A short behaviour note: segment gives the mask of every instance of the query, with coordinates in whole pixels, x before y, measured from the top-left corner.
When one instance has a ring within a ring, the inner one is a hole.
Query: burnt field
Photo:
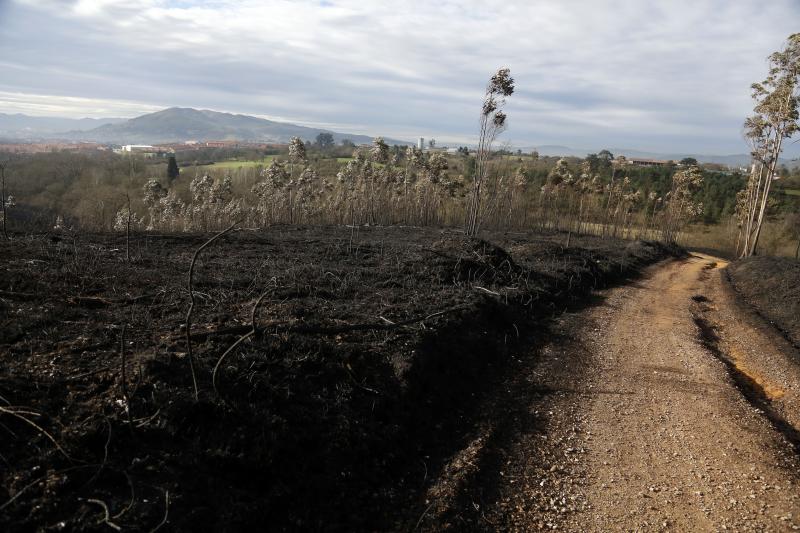
[[[497,385],[512,358],[535,357],[534,345],[547,335],[547,320],[584,300],[590,291],[634,275],[640,267],[679,252],[656,244],[581,237],[564,249],[564,234],[488,234],[488,241],[466,239],[459,232],[433,229],[276,227],[266,231],[235,231],[219,238],[200,253],[194,269],[191,343],[199,393],[196,400],[185,333],[189,294],[186,277],[194,253],[211,235],[136,235],[131,242],[130,261],[126,261],[125,238],[117,235],[19,235],[1,245],[0,324],[0,530],[153,530],[245,530],[270,525],[273,530],[320,529],[332,530],[414,529],[427,482],[462,443],[483,398]]]
[[[728,278],[739,295],[748,303],[753,306],[758,313],[782,332],[786,338],[796,346],[800,348],[800,260],[782,257],[754,256],[733,262],[728,268]]]

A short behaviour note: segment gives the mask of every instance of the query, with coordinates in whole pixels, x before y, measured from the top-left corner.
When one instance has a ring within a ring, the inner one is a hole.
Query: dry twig
[[[102,500],[94,499],[87,499],[86,501],[100,506],[103,510],[105,516],[97,523],[99,524],[104,523],[113,529],[117,531],[121,531],[121,527],[113,522],[112,523],[108,507]]]
[[[285,322],[277,324],[269,324],[261,328],[256,328],[256,335],[261,335],[268,332],[273,333],[288,333],[333,335],[356,331],[385,330],[391,330],[421,322],[440,316],[468,309],[468,306],[457,306],[426,315],[399,322],[388,323],[386,317],[380,317],[382,322],[354,324],[347,324],[339,326],[313,326],[291,325],[283,327]],[[251,327],[245,326],[235,326],[209,331],[198,332],[195,337],[206,339],[217,335],[250,334]]]
[[[108,459],[108,455],[109,447],[111,439],[112,431],[112,427],[110,422],[107,417],[105,419],[108,429],[108,434],[106,442],[104,448],[104,455],[103,460],[98,469],[90,479],[84,485],[84,487],[89,485],[96,480],[104,468],[106,464]]]
[[[190,298],[190,304],[187,313],[185,323],[185,329],[187,348],[187,353],[190,365],[191,374],[193,383],[195,400],[199,400],[199,391],[197,381],[193,354],[191,344],[191,320],[195,302],[193,288],[193,276],[195,264],[200,253],[217,239],[232,230],[239,223],[237,221],[227,228],[213,236],[200,247],[196,251],[191,262],[188,274],[188,287]]]
[[[150,529],[150,533],[154,533],[158,531],[162,527],[165,525],[168,519],[169,507],[169,491],[165,489],[165,513],[162,521],[151,530]]]
[[[126,326],[124,323],[121,330],[120,343],[121,367],[121,383],[123,395],[126,405],[126,411],[130,430],[133,431],[132,408],[131,399],[128,391],[126,375],[126,370],[125,337]]]
[[[71,461],[73,460],[67,453],[58,443],[53,436],[41,427],[31,420],[22,415],[41,416],[40,413],[24,410],[4,407],[0,406],[0,412],[17,418],[29,425],[33,427],[50,440],[64,457]]]
[[[0,511],[4,510],[4,509],[10,505],[18,498],[27,490],[35,485],[40,482],[44,481],[46,475],[38,478],[28,484],[21,489],[12,497],[2,505],[0,505]]]
[[[219,394],[217,387],[217,372],[227,355],[246,339],[256,335],[256,313],[259,306],[267,294],[265,291],[257,300],[253,307],[251,315],[251,330],[235,341],[219,358],[212,372],[212,384],[216,395]]]
[[[118,519],[132,508],[135,502],[135,492],[133,484],[129,474],[125,471],[122,472],[125,476],[131,492],[131,497],[128,505],[119,512],[112,517],[114,519]]]

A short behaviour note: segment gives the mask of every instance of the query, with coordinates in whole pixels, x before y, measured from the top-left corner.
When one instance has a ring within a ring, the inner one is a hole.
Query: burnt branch
[[[187,351],[194,391],[194,395],[196,402],[199,398],[199,392],[196,375],[194,359],[192,351],[191,338],[191,321],[195,303],[193,287],[193,277],[195,265],[199,254],[207,247],[220,237],[234,229],[238,221],[224,230],[216,234],[195,251],[188,274],[188,287],[190,299],[190,304],[186,314],[185,327],[185,334],[187,346]]]

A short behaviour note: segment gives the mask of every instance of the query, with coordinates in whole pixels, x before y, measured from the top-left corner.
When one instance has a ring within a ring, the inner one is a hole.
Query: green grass
[[[206,165],[205,168],[216,169],[226,169],[247,168],[262,166],[269,166],[271,162],[276,156],[267,156],[263,159],[259,160],[236,160],[220,161],[216,162],[211,165]],[[346,163],[354,159],[350,157],[340,157],[335,159],[337,163]],[[322,159],[324,162],[326,159]]]
[[[800,189],[783,189],[784,194],[792,196],[800,196]]]
[[[207,168],[216,169],[227,169],[246,168],[262,166],[268,166],[271,162],[274,156],[267,156],[261,160],[249,160],[241,161],[235,160],[214,162],[216,163],[207,166]]]
[[[236,160],[218,161],[212,164],[198,167],[199,169],[214,170],[235,170],[239,168],[255,168],[261,166],[265,167],[269,166],[272,161],[276,156],[271,155],[259,160]],[[334,161],[338,164],[345,164],[352,160],[352,157],[339,157],[335,158],[323,158],[318,162]],[[287,157],[281,155],[281,159],[285,162]],[[194,171],[194,166],[185,168],[186,170],[191,169]],[[385,165],[376,164],[377,167],[381,168]]]

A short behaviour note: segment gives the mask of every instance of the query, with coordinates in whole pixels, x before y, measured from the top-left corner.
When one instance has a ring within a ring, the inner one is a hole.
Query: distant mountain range
[[[319,133],[331,133],[336,144],[347,138],[357,144],[372,142],[371,136],[337,132],[264,119],[246,115],[225,113],[207,110],[173,107],[134,118],[74,119],[51,117],[38,117],[19,114],[0,114],[0,138],[11,141],[34,140],[88,141],[118,144],[152,144],[191,141],[229,140],[286,143],[293,135],[312,143]],[[678,161],[686,157],[692,157],[703,163],[715,163],[736,167],[750,165],[749,154],[714,155],[683,153],[661,153],[622,148],[608,148],[613,154],[634,157]],[[556,144],[522,148],[527,153],[535,149],[544,156],[567,156],[582,157],[600,150],[576,149]],[[800,162],[788,158],[780,161],[790,167],[800,166]],[[386,138],[388,144],[409,145],[414,143]]]
[[[215,111],[173,107],[130,119],[83,119],[77,120],[42,117],[30,117],[23,115],[0,115],[0,137],[26,139],[49,137],[63,140],[86,141],[119,144],[152,144],[191,141],[229,140],[286,143],[294,135],[305,141],[314,141],[319,133],[331,133],[336,144],[347,138],[357,144],[372,142],[371,136],[344,133],[268,120],[246,115],[225,113]],[[388,144],[408,145],[413,143],[391,139],[385,139]]]
[[[0,113],[0,138],[27,140],[56,136],[68,131],[85,131],[94,129],[104,125],[125,122],[126,118],[114,118],[94,119],[88,118],[74,119],[55,117],[42,117],[19,114],[8,114]]]

